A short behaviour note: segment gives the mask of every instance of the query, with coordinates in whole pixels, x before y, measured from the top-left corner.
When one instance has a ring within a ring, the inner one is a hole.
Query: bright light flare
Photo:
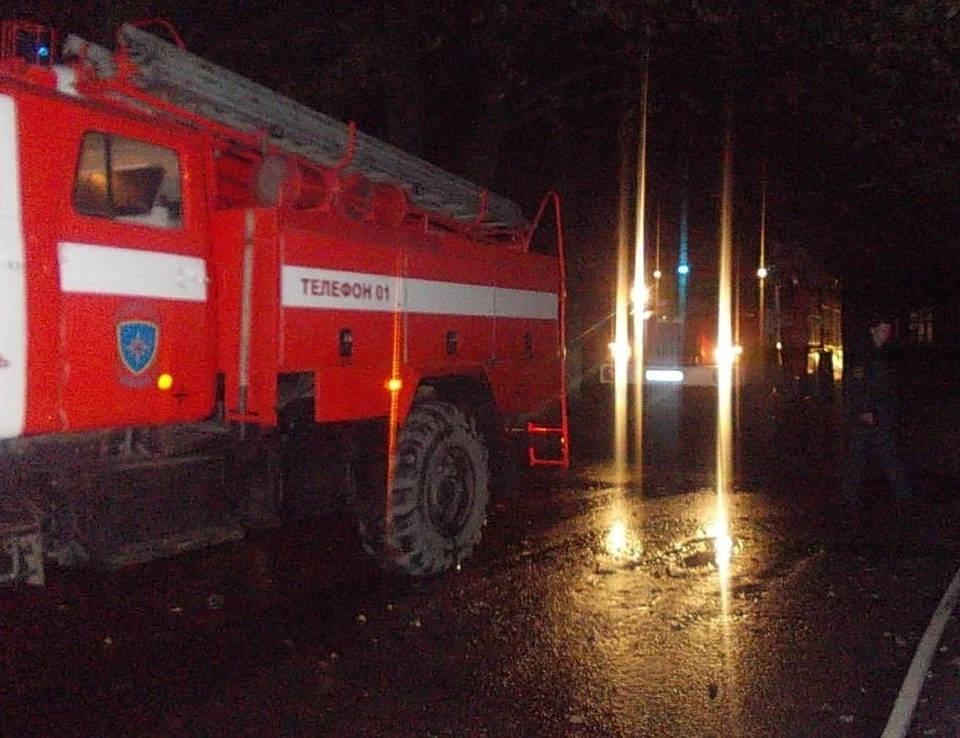
[[[635,306],[642,306],[648,304],[650,297],[650,289],[646,284],[640,283],[634,285],[631,291],[631,300]]]
[[[640,543],[625,521],[621,518],[616,518],[612,523],[604,539],[604,549],[607,555],[618,559],[637,560],[642,550]]]
[[[736,344],[725,344],[717,347],[714,352],[715,360],[718,366],[731,366],[741,355],[743,351],[743,347]]]
[[[401,304],[398,299],[394,306],[392,320],[391,375],[385,384],[389,394],[389,414],[387,440],[387,477],[385,481],[384,513],[387,532],[391,530],[393,523],[392,491],[395,474],[395,459],[400,419],[400,390],[402,385],[400,374],[402,351],[405,341],[404,330],[406,325],[402,320]],[[399,259],[396,264],[395,287],[395,295],[401,295],[402,273],[402,264]]]
[[[627,528],[625,523],[621,520],[617,520],[612,525],[606,536],[605,545],[607,553],[614,556],[620,555],[626,550],[627,544]]]
[[[766,278],[768,275],[768,270],[764,267],[760,267],[757,271],[757,275],[761,280]]]
[[[716,458],[717,526],[715,535],[717,564],[721,574],[721,589],[725,592],[727,567],[732,548],[726,511],[726,499],[732,488],[734,467],[733,462],[733,425],[732,404],[734,364],[741,350],[734,341],[733,322],[733,254],[732,221],[733,199],[733,139],[731,117],[728,124],[724,155],[718,271],[717,400]],[[732,108],[728,107],[727,114],[732,117]]]
[[[734,542],[732,537],[729,532],[727,523],[725,519],[719,519],[706,526],[706,536],[714,541],[715,557],[715,561],[718,568],[722,570],[729,566],[733,555],[734,547]]]
[[[715,560],[719,569],[724,569],[728,567],[731,561],[734,547],[733,542],[733,538],[728,534],[718,535],[715,539]]]
[[[647,369],[645,373],[645,377],[648,382],[661,383],[682,383],[684,379],[684,374],[682,370],[672,369]]]
[[[615,363],[628,362],[632,354],[632,349],[630,343],[624,340],[620,340],[618,341],[610,342],[608,346]]]

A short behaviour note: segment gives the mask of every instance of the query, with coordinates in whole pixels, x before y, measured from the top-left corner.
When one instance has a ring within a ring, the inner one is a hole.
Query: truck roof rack
[[[136,69],[130,80],[139,89],[200,116],[246,133],[263,133],[271,145],[323,167],[333,167],[343,162],[351,141],[349,126],[226,69],[202,59],[131,24],[122,25],[117,39]],[[367,134],[356,132],[355,152],[344,171],[359,173],[374,182],[387,182],[402,187],[414,208],[467,226],[473,224],[490,229],[522,230],[529,226],[517,204]],[[84,57],[101,79],[111,79],[118,70],[111,51],[70,35],[63,46],[64,56]]]

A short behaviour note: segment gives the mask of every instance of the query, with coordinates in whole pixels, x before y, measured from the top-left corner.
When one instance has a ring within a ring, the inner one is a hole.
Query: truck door
[[[60,282],[62,382],[61,421],[68,428],[148,424],[196,420],[209,415],[214,404],[215,380],[214,324],[208,291],[209,242],[201,149],[190,145],[190,135],[176,135],[128,120],[118,122],[79,115],[69,123],[76,156],[68,175],[72,180],[56,242]]]

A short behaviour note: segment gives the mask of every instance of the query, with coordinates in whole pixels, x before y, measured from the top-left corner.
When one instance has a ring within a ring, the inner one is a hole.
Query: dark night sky
[[[709,261],[715,249],[725,103],[732,100],[735,144],[736,240],[746,262],[755,264],[763,177],[768,181],[768,245],[772,251],[802,247],[816,253],[851,286],[851,293],[872,299],[889,294],[894,300],[945,299],[960,273],[954,223],[960,222],[956,169],[960,159],[956,65],[960,58],[960,18],[947,0],[877,3],[839,1],[828,6],[796,0],[704,4],[553,0],[508,3],[478,2],[359,3],[336,0],[311,6],[280,0],[205,5],[186,0],[60,3],[49,0],[5,3],[0,17],[24,17],[109,44],[110,31],[124,20],[161,16],[173,21],[188,49],[339,118],[357,120],[362,128],[520,201],[529,213],[542,193],[554,187],[564,195],[571,248],[589,273],[595,254],[611,251],[620,161],[619,132],[625,105],[636,105],[644,49],[651,51],[649,142],[650,223],[660,202],[665,253],[676,247],[679,204],[686,180],[691,212],[691,242]]]

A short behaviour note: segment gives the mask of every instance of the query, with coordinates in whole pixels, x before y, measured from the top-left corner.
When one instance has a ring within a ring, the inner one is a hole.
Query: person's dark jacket
[[[845,367],[843,380],[846,410],[849,422],[865,426],[873,425],[886,430],[892,430],[897,423],[899,400],[899,392],[897,372],[898,367],[889,344],[879,347],[873,345],[854,357],[850,365]],[[864,420],[864,415],[872,414],[873,424]]]

